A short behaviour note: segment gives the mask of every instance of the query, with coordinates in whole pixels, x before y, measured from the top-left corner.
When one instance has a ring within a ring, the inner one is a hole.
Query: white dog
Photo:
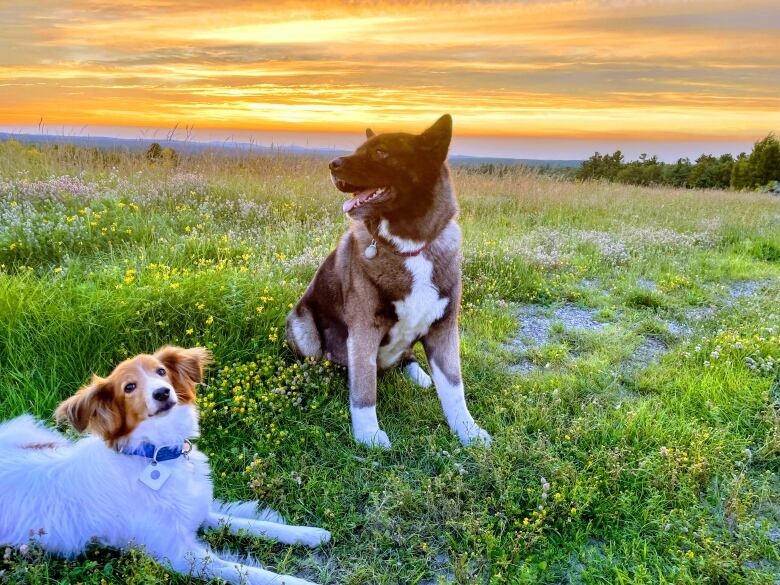
[[[308,581],[271,572],[258,567],[222,559],[197,538],[198,528],[227,524],[231,531],[272,538],[286,544],[301,544],[312,547],[330,541],[330,532],[319,528],[287,525],[272,511],[256,512],[253,503],[223,504],[214,501],[207,457],[188,442],[198,436],[198,415],[195,403],[195,389],[211,356],[205,349],[165,347],[153,355],[140,355],[122,363],[106,378],[94,377],[91,383],[58,406],[55,417],[68,421],[77,431],[90,431],[91,435],[74,443],[39,424],[31,416],[22,416],[0,426],[0,544],[19,545],[29,542],[31,534],[40,534],[39,541],[48,552],[66,556],[79,555],[92,540],[116,548],[142,547],[146,553],[161,562],[168,562],[175,571],[209,579],[217,577],[232,583],[249,583],[255,585],[313,585]]]

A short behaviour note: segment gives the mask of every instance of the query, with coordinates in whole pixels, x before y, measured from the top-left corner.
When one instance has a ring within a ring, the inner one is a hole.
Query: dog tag
[[[143,471],[139,478],[140,481],[152,490],[157,491],[163,487],[163,486],[170,477],[173,471],[163,463],[155,461],[152,461]]]
[[[375,240],[372,240],[372,241],[369,246],[365,249],[364,254],[366,258],[370,259],[374,258],[377,254],[377,245]]]

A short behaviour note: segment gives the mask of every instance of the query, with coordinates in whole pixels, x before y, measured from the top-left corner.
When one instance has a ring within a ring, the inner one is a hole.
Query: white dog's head
[[[137,429],[145,434],[166,435],[164,418],[179,406],[194,405],[196,385],[202,381],[205,366],[211,361],[210,351],[199,347],[187,349],[167,345],[152,355],[142,354],[122,362],[105,379],[94,375],[92,381],[59,405],[55,412],[56,420],[67,420],[79,432],[87,430],[102,437],[111,447],[129,441]],[[147,436],[146,439],[153,440],[161,437]]]

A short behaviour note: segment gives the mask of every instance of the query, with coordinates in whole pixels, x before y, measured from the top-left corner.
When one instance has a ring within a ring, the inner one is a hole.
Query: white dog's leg
[[[257,502],[253,501],[235,502],[223,502],[219,500],[214,500],[211,507],[212,511],[229,517],[253,519],[282,524],[286,524],[284,517],[278,512],[270,508],[266,508],[258,509]]]
[[[171,566],[175,571],[184,575],[189,575],[208,580],[219,578],[235,585],[317,585],[309,581],[291,576],[282,575],[263,569],[221,559],[208,549],[199,545],[189,550],[187,554],[174,560],[169,559]]]
[[[224,522],[232,533],[236,533],[242,530],[251,535],[278,540],[280,542],[293,545],[302,544],[312,548],[329,542],[331,538],[330,532],[321,528],[301,526],[293,526],[258,520],[233,517],[218,513],[211,513],[206,525],[212,527]]]

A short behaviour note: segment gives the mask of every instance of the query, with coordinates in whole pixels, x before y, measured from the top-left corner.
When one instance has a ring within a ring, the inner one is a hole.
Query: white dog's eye
[[[158,368],[156,371],[156,373],[160,376],[165,376],[166,374],[166,370],[163,368]]]
[[[388,156],[388,152],[381,149],[377,149],[375,152],[375,156],[379,159],[386,159]]]
[[[136,384],[134,383],[129,383],[124,387],[124,391],[127,393],[132,393],[136,388]]]

